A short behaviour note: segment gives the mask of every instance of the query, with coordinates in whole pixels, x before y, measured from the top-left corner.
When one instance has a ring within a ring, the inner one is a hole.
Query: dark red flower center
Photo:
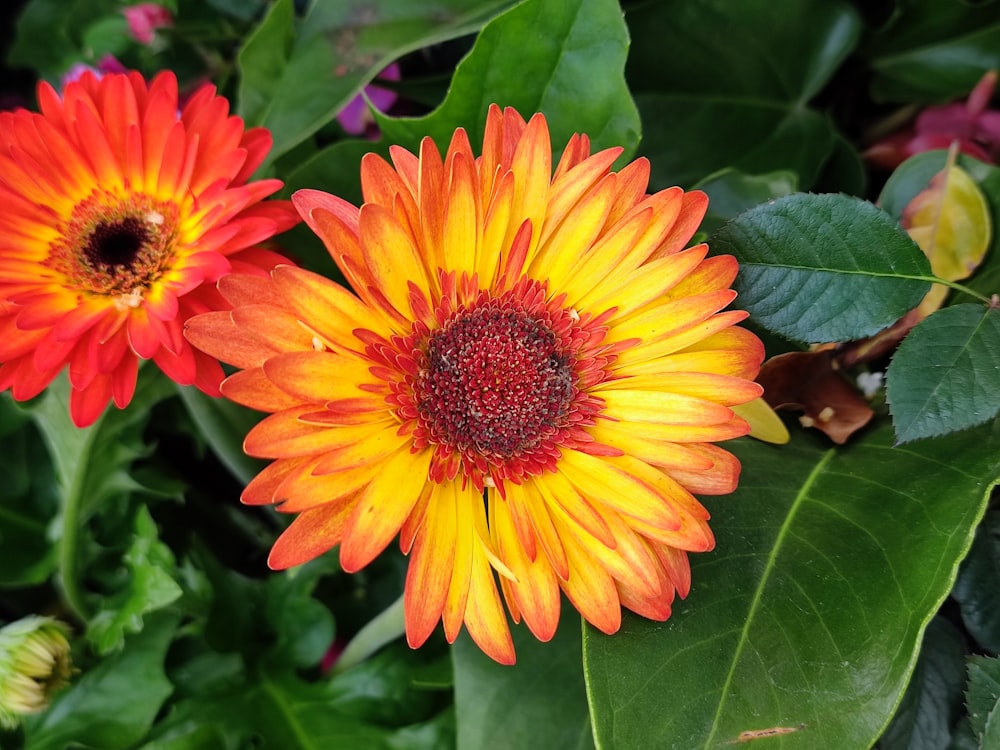
[[[441,271],[443,293],[435,305],[433,328],[418,316],[409,335],[385,339],[370,331],[356,331],[374,365],[370,371],[387,382],[392,392],[386,397],[402,424],[400,429],[413,435],[413,450],[434,449],[428,477],[437,482],[454,480],[460,473],[478,489],[493,485],[503,491],[503,483],[555,470],[562,449],[591,450],[596,444],[585,428],[593,425],[605,402],[588,390],[608,377],[614,346],[605,345],[605,320],[613,311],[594,317],[564,306],[564,295],[548,298],[546,284],[526,278],[500,294],[475,289],[474,281],[463,275],[459,280]]]
[[[516,308],[499,304],[495,301],[458,315],[430,335],[415,387],[418,414],[431,441],[451,446],[461,452],[470,450],[487,457],[505,459],[533,450],[562,426],[576,392],[572,357],[552,330],[544,322]]]

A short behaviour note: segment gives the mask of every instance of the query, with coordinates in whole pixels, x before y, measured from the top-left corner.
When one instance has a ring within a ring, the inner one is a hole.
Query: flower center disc
[[[576,392],[572,357],[562,349],[555,333],[543,322],[519,310],[499,305],[494,302],[457,315],[430,335],[415,389],[418,413],[433,442],[446,444],[462,452],[471,449],[484,456],[505,459],[532,450],[561,427]]]
[[[52,243],[45,265],[64,274],[67,283],[82,291],[115,297],[140,293],[158,279],[174,259],[174,249],[177,239],[177,207],[169,202],[158,201],[141,194],[132,194],[123,198],[98,191],[75,206],[72,214],[61,229],[59,238]]]
[[[129,217],[119,221],[99,224],[93,231],[82,250],[87,261],[95,268],[111,274],[119,269],[131,271],[143,247],[149,240],[149,233],[145,225],[138,218]]]

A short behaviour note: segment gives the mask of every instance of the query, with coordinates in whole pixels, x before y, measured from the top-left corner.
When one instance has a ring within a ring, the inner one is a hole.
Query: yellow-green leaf
[[[980,265],[990,244],[991,222],[988,204],[982,192],[967,172],[957,165],[950,165],[937,174],[926,189],[915,196],[904,211],[901,223],[931,262],[932,271],[940,278],[950,281],[965,279]],[[946,287],[935,286],[921,306],[927,315],[939,307],[947,293]]]

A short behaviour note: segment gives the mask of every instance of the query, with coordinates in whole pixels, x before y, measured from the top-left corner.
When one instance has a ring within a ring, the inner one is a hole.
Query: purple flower
[[[365,95],[373,106],[380,111],[385,112],[398,98],[395,92],[372,83],[364,87],[364,96],[360,94],[350,101],[340,112],[337,116],[337,120],[346,132],[355,135],[363,134],[371,140],[377,140],[379,135],[375,121],[368,104],[365,100]],[[398,63],[392,63],[378,75],[377,79],[397,82],[400,78],[400,69]]]

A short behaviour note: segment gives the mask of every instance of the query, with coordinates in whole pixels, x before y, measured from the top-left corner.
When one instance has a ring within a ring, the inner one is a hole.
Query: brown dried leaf
[[[800,420],[804,426],[818,428],[836,443],[843,444],[857,431],[870,421],[874,413],[865,399],[843,376],[836,367],[834,351],[827,351],[795,352],[775,356],[763,364],[758,380],[764,389],[764,399],[775,409],[796,409],[804,412]]]

